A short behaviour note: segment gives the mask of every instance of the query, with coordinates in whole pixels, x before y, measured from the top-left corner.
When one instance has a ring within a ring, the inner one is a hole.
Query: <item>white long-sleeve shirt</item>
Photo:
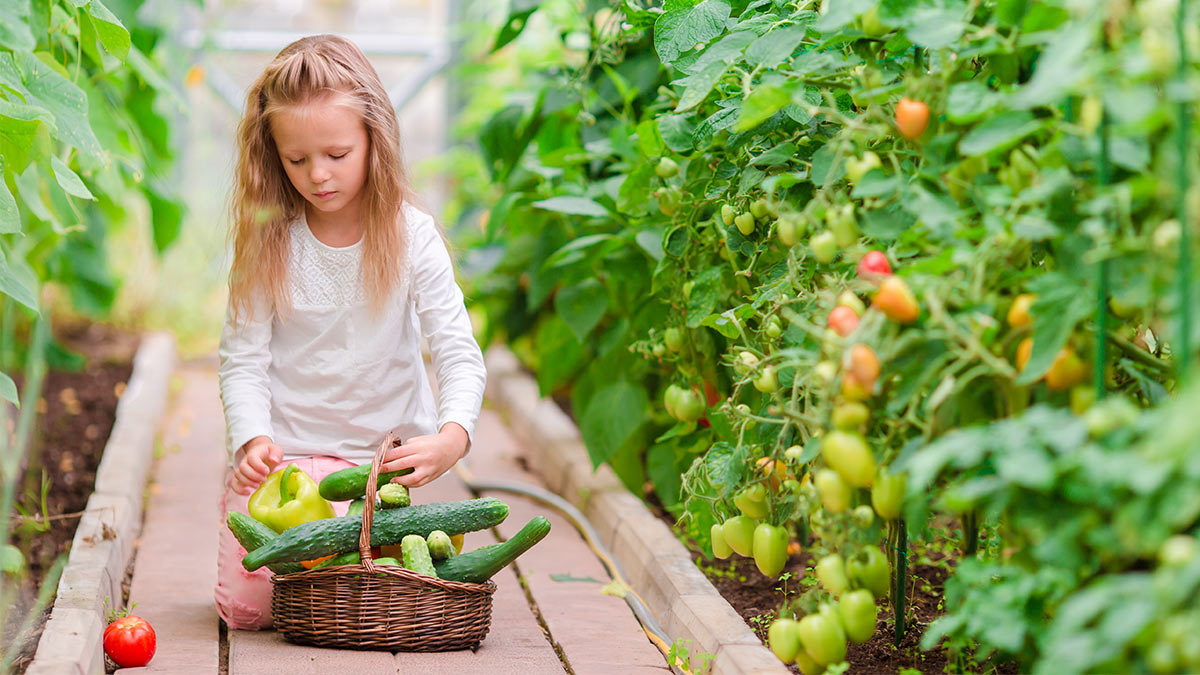
[[[482,401],[486,376],[482,352],[474,336],[462,293],[454,278],[451,258],[431,216],[405,205],[408,257],[401,283],[379,317],[373,318],[360,278],[362,241],[346,247],[331,247],[319,241],[310,230],[303,214],[292,223],[289,286],[294,309],[284,322],[262,300],[253,309],[253,315],[234,325],[228,312],[219,345],[220,390],[226,416],[228,457],[231,462],[237,449],[255,436],[266,435],[283,449],[285,458],[329,454],[360,463],[369,462],[389,429],[401,439],[438,432],[449,421],[462,425],[471,443]],[[436,404],[420,352],[420,336],[427,337],[439,387]]]

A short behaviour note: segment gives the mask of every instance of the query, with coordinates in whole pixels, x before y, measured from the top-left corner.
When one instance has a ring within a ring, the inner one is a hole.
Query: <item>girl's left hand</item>
[[[389,449],[384,456],[381,473],[399,470],[405,468],[412,468],[414,472],[397,478],[392,481],[410,488],[422,487],[442,475],[466,454],[468,439],[465,429],[456,423],[451,422],[446,424],[438,434],[418,436],[410,439],[403,445]]]

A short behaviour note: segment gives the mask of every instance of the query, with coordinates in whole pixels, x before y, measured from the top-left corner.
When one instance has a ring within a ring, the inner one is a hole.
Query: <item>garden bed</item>
[[[76,372],[52,370],[47,373],[38,407],[37,425],[23,484],[15,497],[19,513],[34,515],[41,513],[43,489],[45,493],[44,511],[53,518],[43,526],[31,521],[16,526],[14,539],[27,555],[29,574],[23,581],[19,600],[9,615],[10,626],[6,630],[5,644],[26,613],[43,579],[58,557],[68,554],[82,512],[94,489],[97,469],[114,423],[117,405],[132,372],[132,360],[139,338],[102,325],[85,325],[64,330],[57,337],[60,343],[87,359],[82,371]],[[48,605],[37,621],[34,629],[18,647],[19,655],[14,658],[14,670],[21,673],[33,658],[46,618],[51,610]]]

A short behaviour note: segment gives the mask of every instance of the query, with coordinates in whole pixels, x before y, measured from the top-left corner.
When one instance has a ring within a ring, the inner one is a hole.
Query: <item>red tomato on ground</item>
[[[119,666],[124,668],[145,666],[150,662],[156,651],[156,635],[150,624],[142,618],[134,615],[128,615],[117,619],[108,625],[103,634],[103,646],[106,654]]]

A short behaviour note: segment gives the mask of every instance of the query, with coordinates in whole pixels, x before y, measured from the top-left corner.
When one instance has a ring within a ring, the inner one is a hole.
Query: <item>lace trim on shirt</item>
[[[292,252],[289,267],[289,285],[294,304],[298,306],[347,307],[365,302],[365,291],[361,282],[361,246],[346,250],[339,250],[317,246],[312,240],[311,232],[305,232],[307,225],[299,220],[294,223],[291,234]]]

